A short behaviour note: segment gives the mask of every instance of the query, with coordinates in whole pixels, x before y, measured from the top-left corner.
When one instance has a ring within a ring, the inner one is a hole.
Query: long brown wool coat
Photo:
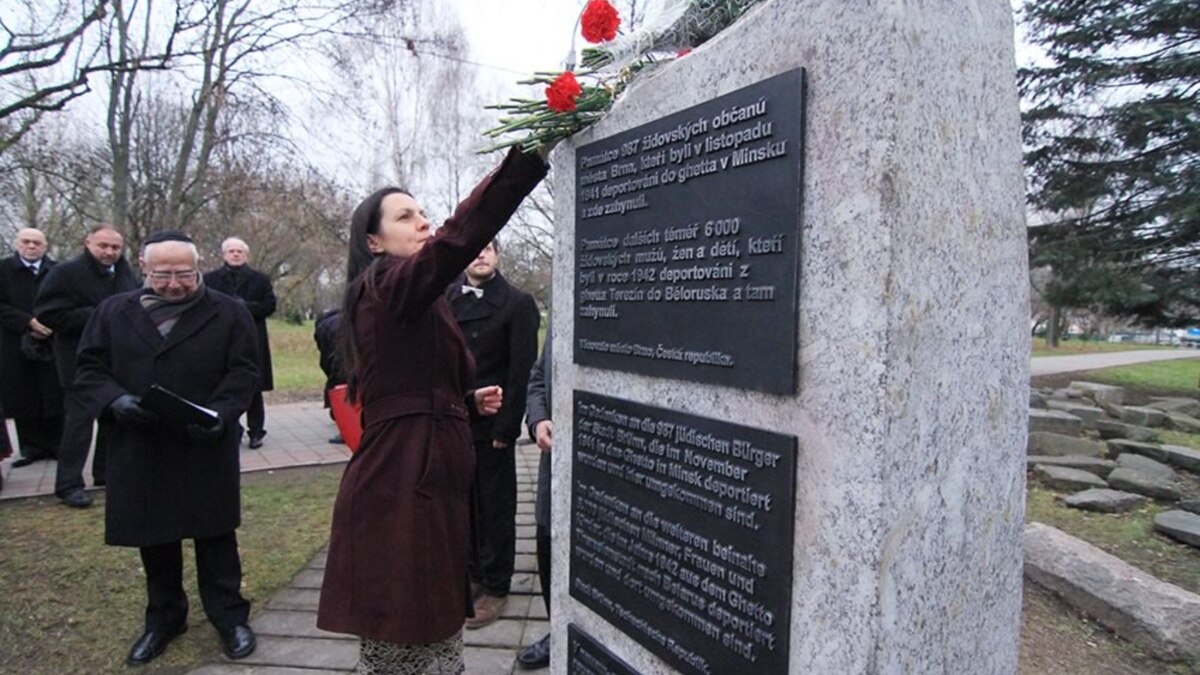
[[[362,365],[363,440],[344,473],[334,509],[330,543],[317,623],[322,629],[400,644],[424,644],[448,639],[460,630],[470,605],[467,566],[470,544],[470,492],[475,463],[466,397],[473,378],[473,360],[443,295],[445,288],[496,235],[526,196],[545,175],[547,167],[541,160],[515,151],[465,199],[422,251],[407,259],[389,259],[378,271],[378,298],[361,292],[355,310],[356,337]]]

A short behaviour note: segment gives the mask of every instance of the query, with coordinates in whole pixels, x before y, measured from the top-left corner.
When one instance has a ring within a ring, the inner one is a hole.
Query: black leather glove
[[[210,427],[205,427],[195,424],[189,424],[185,429],[187,436],[192,439],[197,441],[209,443],[216,442],[224,435],[225,427],[224,421],[219,417],[216,423]]]
[[[140,406],[140,397],[130,394],[125,394],[116,398],[109,404],[109,408],[116,422],[123,426],[146,429],[156,426],[158,422],[158,418],[156,414]]]

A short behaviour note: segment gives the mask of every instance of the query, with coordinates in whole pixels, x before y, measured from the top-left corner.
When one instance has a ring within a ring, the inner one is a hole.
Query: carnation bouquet
[[[505,103],[487,107],[504,112],[500,125],[484,133],[494,141],[483,153],[519,144],[526,151],[570,136],[598,121],[639,74],[664,61],[681,57],[729,26],[760,0],[651,0],[645,8],[644,21],[637,29],[621,34],[621,17],[609,0],[588,0],[577,23],[577,33],[594,46],[583,49],[580,69],[576,69],[574,39],[564,70],[557,72],[540,72],[520,84],[545,85],[545,99],[514,98]]]

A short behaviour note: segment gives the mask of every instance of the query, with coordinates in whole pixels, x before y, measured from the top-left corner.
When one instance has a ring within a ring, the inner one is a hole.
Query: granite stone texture
[[[868,2],[767,0],[709,43],[637,81],[604,120],[554,152],[556,222],[553,319],[556,446],[553,455],[555,532],[569,532],[571,499],[572,390],[584,390],[798,436],[789,673],[1017,672],[1021,595],[1026,431],[1029,420],[1026,239],[1011,7],[1007,2]],[[799,67],[808,69],[800,247],[798,393],[782,396],[574,365],[575,148]],[[552,673],[565,673],[568,623],[575,623],[643,674],[675,671],[568,595],[569,536],[554,538]]]

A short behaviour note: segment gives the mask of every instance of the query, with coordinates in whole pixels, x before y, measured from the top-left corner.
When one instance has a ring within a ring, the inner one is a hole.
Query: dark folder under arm
[[[211,428],[218,424],[219,416],[217,412],[199,405],[158,385],[151,385],[150,390],[142,398],[139,405],[157,415],[162,423],[170,427],[184,428],[192,424],[205,428]]]

